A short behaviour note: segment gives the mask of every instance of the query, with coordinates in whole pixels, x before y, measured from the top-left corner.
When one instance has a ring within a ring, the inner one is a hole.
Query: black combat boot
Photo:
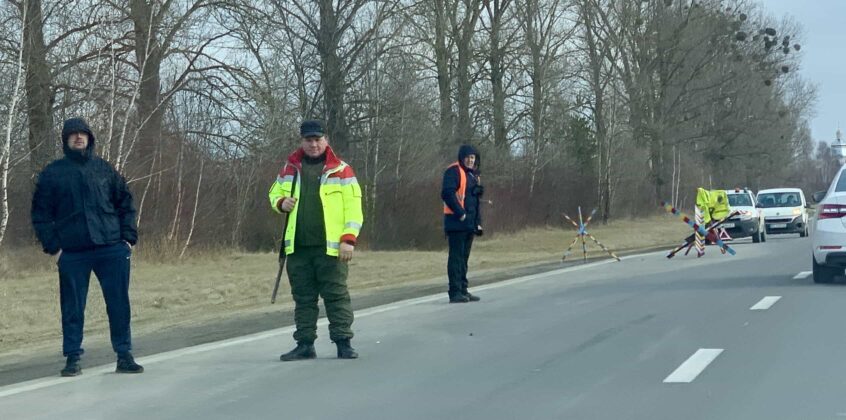
[[[61,376],[66,377],[71,377],[80,375],[82,372],[79,364],[80,360],[80,355],[69,355],[66,361],[66,365],[60,372]]]
[[[477,296],[472,294],[469,292],[465,291],[464,294],[468,299],[471,302],[476,302],[480,301],[480,297]]]
[[[335,341],[337,348],[337,357],[340,359],[357,359],[358,355],[356,351],[352,348],[349,339],[343,339],[341,340],[337,340]]]
[[[140,365],[135,362],[132,354],[127,352],[118,355],[116,367],[116,373],[140,374],[144,372],[144,368]]]
[[[450,297],[449,299],[449,303],[466,303],[470,301],[470,299],[466,296],[462,294],[457,294],[455,295]]]
[[[316,354],[313,343],[298,342],[296,347],[289,352],[281,355],[280,358],[281,361],[292,361],[312,359],[316,358]]]

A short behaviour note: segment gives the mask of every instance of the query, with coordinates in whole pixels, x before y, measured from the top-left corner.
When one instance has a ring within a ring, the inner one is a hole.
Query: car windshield
[[[841,174],[838,180],[835,188],[835,192],[842,192],[846,191],[846,174],[842,171]]]
[[[763,193],[758,195],[758,201],[762,208],[787,207],[797,207],[802,205],[801,197],[798,192],[782,192],[778,193]]]
[[[753,205],[751,198],[748,194],[728,194],[729,205],[733,207],[739,206],[743,206],[752,207]]]

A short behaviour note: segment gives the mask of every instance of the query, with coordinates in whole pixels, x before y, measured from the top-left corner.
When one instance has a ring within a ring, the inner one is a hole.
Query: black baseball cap
[[[324,136],[326,131],[325,126],[322,121],[318,120],[304,120],[300,126],[300,133],[301,137],[305,138],[310,137],[320,137]]]

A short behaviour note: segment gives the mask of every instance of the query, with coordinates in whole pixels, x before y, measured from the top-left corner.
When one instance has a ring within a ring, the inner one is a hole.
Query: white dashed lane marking
[[[749,309],[752,310],[766,310],[773,306],[775,303],[781,299],[781,296],[767,296],[762,299],[756,304]]]
[[[667,383],[690,383],[714,361],[725,349],[699,349],[683,363],[662,382]]]

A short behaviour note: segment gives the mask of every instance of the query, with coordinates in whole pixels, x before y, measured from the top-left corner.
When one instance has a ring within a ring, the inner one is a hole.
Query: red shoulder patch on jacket
[[[302,162],[304,154],[303,148],[299,148],[289,155],[287,159],[287,163],[297,168],[301,167]]]
[[[326,158],[325,169],[330,170],[336,168],[341,165],[341,161],[339,157],[335,153],[331,146],[327,146],[326,153]]]
[[[333,176],[335,176],[342,179],[352,178],[356,177],[354,171],[351,166],[347,164],[343,169],[333,174]]]
[[[290,175],[295,175],[296,173],[296,169],[292,164],[288,163],[286,163],[280,170],[278,176],[282,177]]]

